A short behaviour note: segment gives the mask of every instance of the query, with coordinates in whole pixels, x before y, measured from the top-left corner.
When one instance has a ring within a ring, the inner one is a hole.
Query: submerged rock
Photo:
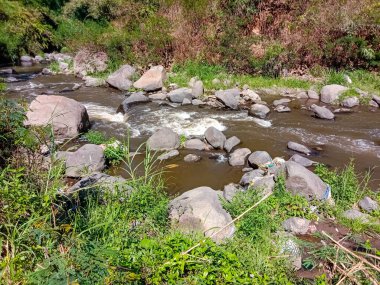
[[[216,235],[211,236],[232,221],[230,214],[224,210],[219,199],[218,192],[208,187],[202,186],[188,191],[171,201],[169,208],[169,216],[172,223],[173,227],[187,233],[190,232],[202,232],[206,237],[210,237],[216,242],[222,242],[224,239],[232,237],[235,231],[235,227],[233,224],[223,230]]]
[[[156,132],[149,138],[147,142],[147,146],[152,150],[167,150],[176,149],[180,146],[180,142],[178,134],[177,134],[170,129],[166,127],[164,127]]]
[[[226,140],[226,139],[225,135],[214,127],[209,127],[205,132],[205,138],[210,145],[217,149],[222,149]]]
[[[55,134],[56,138],[61,139],[77,137],[81,133],[85,131],[90,127],[90,123],[87,111],[83,105],[76,101],[67,97],[50,95],[51,96],[41,95],[36,97],[36,99],[31,102],[29,109],[26,115],[27,119],[24,125],[33,126],[44,126],[51,125]]]
[[[174,157],[179,155],[179,151],[174,149],[164,153],[157,157],[159,158],[156,159],[163,161],[161,160],[166,160]]]
[[[160,65],[158,66],[154,66],[152,67],[141,76],[133,85],[135,88],[142,89],[145,91],[153,91],[161,89],[166,79],[166,72],[164,67]]]

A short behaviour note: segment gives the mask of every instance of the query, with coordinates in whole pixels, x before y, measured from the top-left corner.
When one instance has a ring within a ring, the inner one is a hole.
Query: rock
[[[291,109],[289,107],[281,105],[278,105],[274,110],[278,112],[278,113],[291,112]]]
[[[101,78],[97,78],[89,76],[86,76],[82,78],[85,80],[85,86],[88,87],[97,87],[106,85],[106,81],[105,80]]]
[[[316,162],[302,156],[297,154],[294,154],[289,160],[289,161],[293,161],[305,167],[309,167],[316,163]]]
[[[295,270],[296,271],[301,269],[302,267],[302,254],[300,249],[296,242],[294,241],[295,237],[293,235],[285,233],[288,236],[284,236],[279,242],[280,250],[280,255],[286,255],[291,263],[294,271]]]
[[[311,150],[307,147],[301,144],[295,142],[289,141],[287,145],[287,148],[297,152],[303,153],[304,154],[309,155],[311,154]]]
[[[256,117],[263,119],[265,118],[270,111],[270,109],[266,106],[262,104],[255,104],[253,105],[252,105],[249,111],[249,114]]]
[[[13,69],[11,68],[5,68],[7,69],[2,69],[0,70],[0,74],[12,74],[13,73]]]
[[[380,104],[380,96],[373,94],[372,96],[372,100],[374,100],[379,106]]]
[[[246,173],[247,172],[253,171],[254,169],[250,167],[246,167],[242,169],[242,172]]]
[[[225,135],[214,127],[209,127],[205,132],[205,138],[208,143],[212,146],[217,149],[223,149],[224,144],[226,140],[226,139]]]
[[[37,55],[34,57],[34,61],[39,63],[40,62],[44,60],[45,59],[41,56]]]
[[[192,102],[192,103],[194,106],[205,105],[205,103],[201,100],[197,99],[193,99]]]
[[[236,146],[241,143],[240,139],[235,136],[233,136],[226,140],[224,144],[224,148],[228,153]]]
[[[292,101],[291,100],[287,98],[282,98],[284,99],[275,100],[273,101],[273,105],[276,107],[280,105],[283,105],[288,103]]]
[[[256,101],[261,101],[261,97],[255,92],[254,91],[249,89],[245,89],[245,90],[242,91],[242,93],[244,100],[249,101],[247,100]],[[244,89],[244,87],[242,88]]]
[[[166,127],[164,127],[156,132],[149,138],[147,142],[147,146],[152,150],[167,150],[176,149],[180,146],[180,142],[178,134],[177,134],[170,129]]]
[[[323,119],[333,120],[335,117],[335,116],[330,110],[325,107],[321,107],[314,104],[312,105],[311,105],[310,109],[314,112],[316,117]]]
[[[223,192],[223,196],[226,201],[231,202],[236,194],[242,190],[238,184],[231,183],[229,184],[224,186]]]
[[[10,76],[11,77],[7,77],[2,80],[6,83],[10,83],[17,82],[19,81],[17,78]]]
[[[285,230],[293,234],[298,235],[305,235],[309,229],[310,221],[303,218],[293,217],[284,221],[282,225]]]
[[[201,160],[201,157],[197,155],[193,154],[189,154],[185,156],[184,159],[185,162],[197,162]]]
[[[342,106],[347,108],[351,108],[355,106],[358,106],[359,104],[359,98],[357,97],[348,97],[350,98],[345,98],[341,103]]]
[[[218,85],[222,82],[218,79],[216,78],[212,80],[212,84],[214,85]]]
[[[161,89],[166,79],[166,72],[163,66],[159,65],[160,66],[154,66],[152,67],[141,76],[133,85],[136,88],[142,89],[146,91],[153,91]]]
[[[155,100],[165,100],[167,98],[167,94],[165,93],[160,92],[158,93],[152,94],[148,96],[150,98],[148,99]]]
[[[271,174],[270,176],[258,177],[254,178],[250,183],[250,188],[254,189],[258,189],[262,191],[263,194],[267,194],[273,191],[275,184],[274,178]]]
[[[379,209],[379,204],[374,200],[367,196],[358,202],[360,208],[370,213],[374,211],[380,210]]]
[[[62,72],[68,71],[69,67],[69,64],[64,62],[59,62],[59,70]]]
[[[255,168],[257,168],[261,166],[271,162],[272,160],[271,156],[265,151],[255,151],[248,157],[248,161],[251,166]]]
[[[41,95],[36,97],[36,99],[31,102],[29,109],[26,115],[27,119],[24,125],[39,126],[43,126],[52,125],[54,133],[57,139],[63,139],[76,137],[81,133],[87,130],[90,126],[90,121],[86,109],[83,105],[72,99],[61,96],[52,96]]]
[[[168,97],[171,102],[176,103],[182,103],[185,98],[187,98],[191,103],[191,101],[193,98],[192,94],[192,90],[189,88],[179,88],[174,90],[173,90],[168,93]]]
[[[379,107],[378,102],[377,104],[375,100],[371,100],[369,103],[369,106],[377,108]]]
[[[184,106],[187,105],[191,105],[192,103],[192,101],[190,99],[186,98],[184,98],[182,102],[183,107]]]
[[[196,77],[192,77],[189,82],[188,85],[190,88],[193,88],[195,84],[195,82],[197,82],[199,80],[197,76]]]
[[[324,86],[321,90],[321,96],[320,100],[324,103],[330,104],[338,101],[340,95],[344,92],[348,90],[348,88],[344,86],[335,84],[331,84],[333,85],[328,85]]]
[[[247,148],[239,148],[241,149],[237,149],[232,153],[231,154],[229,158],[229,164],[232,166],[244,166],[246,161],[247,156],[252,152]]]
[[[120,90],[126,91],[130,89],[133,85],[132,79],[136,72],[135,68],[129,65],[123,65],[116,71],[108,76],[107,80],[106,80],[108,84]]]
[[[32,62],[33,59],[31,59],[33,58],[27,55],[24,55],[20,57],[20,61],[23,62]]]
[[[307,92],[303,91],[299,91],[301,92],[296,93],[296,96],[294,96],[298,99],[308,99],[308,95]]]
[[[90,175],[83,178],[65,191],[66,196],[67,195],[75,193],[81,190],[91,190],[95,188],[98,188],[103,191],[105,190],[112,191],[124,189],[128,192],[132,190],[129,186],[125,185],[125,179],[121,177],[117,177],[108,175],[100,172],[95,172]]]
[[[336,109],[332,112],[335,113],[352,113],[353,111],[351,109],[347,108],[340,108]]]
[[[218,231],[232,221],[231,216],[223,208],[219,199],[218,192],[208,187],[202,186],[188,191],[171,201],[169,208],[169,216],[172,223],[175,228],[187,233],[190,232],[202,232],[207,238],[217,231]],[[211,238],[216,242],[220,242],[227,238],[232,237],[235,231],[235,227],[233,224]]]
[[[71,90],[74,91],[79,89],[83,86],[81,84],[77,83],[76,83],[72,86]]]
[[[346,211],[342,213],[342,216],[347,219],[352,220],[358,220],[363,223],[368,223],[369,221],[369,215],[367,214],[365,214],[355,209],[349,209],[351,210],[346,210]]]
[[[179,155],[179,151],[175,149],[173,150],[171,150],[160,155],[157,159],[160,160],[160,161],[169,159]]]
[[[204,142],[199,139],[192,139],[188,140],[184,143],[184,147],[185,149],[202,150],[209,150],[209,147]]]
[[[221,90],[216,92],[215,94],[216,98],[222,102],[223,102],[224,105],[230,108],[235,110],[238,108],[240,92],[238,89],[229,89],[227,90]]]
[[[302,196],[309,200],[317,199],[318,200],[327,200],[329,195],[329,190],[327,186],[318,176],[301,165],[293,161],[288,161],[285,163],[286,175],[286,187],[291,193],[295,195],[297,194]]]
[[[96,171],[102,171],[105,166],[105,161],[103,148],[100,146],[92,144],[86,144],[74,152],[70,152],[67,157],[65,165],[66,165],[66,177],[82,177],[90,174]]]
[[[253,182],[254,180],[263,176],[264,173],[265,172],[259,169],[257,169],[244,173],[244,174],[241,179],[239,183],[243,186],[246,186]]]
[[[308,90],[307,94],[309,99],[318,100],[319,100],[319,96],[318,92],[315,91],[315,90],[309,89],[311,90]]]
[[[55,73],[53,71],[48,68],[43,68],[42,70],[42,74],[45,75],[52,75]]]
[[[192,94],[193,98],[198,98],[202,96],[203,96],[204,92],[204,89],[203,82],[199,80],[197,81],[196,81],[192,87]]]
[[[128,109],[132,106],[137,104],[146,103],[150,101],[150,99],[144,95],[144,92],[140,91],[139,92],[135,92],[131,94],[128,98],[125,99],[119,107],[117,111],[119,112],[126,113]]]
[[[89,74],[89,73],[102,72],[106,70],[108,66],[107,64],[108,58],[107,54],[103,52],[92,52],[86,49],[85,50],[79,51],[74,58],[73,62],[74,70],[74,74],[78,74],[83,76]]]

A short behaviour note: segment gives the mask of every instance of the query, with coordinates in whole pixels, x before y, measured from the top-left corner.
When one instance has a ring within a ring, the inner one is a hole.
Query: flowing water
[[[164,126],[188,137],[202,136],[206,129],[212,126],[224,132],[227,137],[235,135],[242,141],[240,147],[247,147],[252,150],[266,150],[272,157],[279,156],[287,159],[295,153],[286,148],[287,141],[297,141],[317,150],[310,159],[335,167],[341,167],[354,158],[358,170],[362,172],[370,170],[373,178],[371,186],[374,190],[378,189],[380,178],[380,110],[373,111],[366,107],[357,107],[353,113],[337,114],[335,121],[320,120],[312,117],[310,112],[299,106],[315,103],[311,101],[301,100],[291,102],[289,106],[293,107],[291,113],[277,113],[272,111],[265,121],[248,116],[246,111],[238,111],[218,110],[193,106],[182,106],[175,108],[168,106],[161,106],[154,102],[133,106],[125,115],[115,112],[125,97],[123,93],[111,88],[91,88],[83,87],[78,90],[59,94],[77,100],[86,106],[92,125],[92,129],[101,131],[122,141],[129,139],[132,151],[136,150],[154,131]],[[229,166],[224,153],[220,152],[218,159],[209,159],[210,152],[180,150],[180,155],[162,163],[176,166],[167,169],[165,176],[170,194],[180,193],[198,186],[209,186],[215,189],[220,189],[226,184],[239,181],[242,175],[242,168]],[[15,76],[19,81],[8,84],[7,96],[11,98],[21,98],[28,101],[43,93],[57,93],[67,87],[72,87],[74,83],[83,83],[80,79],[68,75],[44,76],[37,76],[34,69],[18,69],[19,74]],[[182,158],[188,153],[195,153],[203,157],[199,163],[185,163]],[[109,170],[112,174],[127,175],[121,168],[113,168]],[[262,96],[263,100],[269,103],[278,98]]]

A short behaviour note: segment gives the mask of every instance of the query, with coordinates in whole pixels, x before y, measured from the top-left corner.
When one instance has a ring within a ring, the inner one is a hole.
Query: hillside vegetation
[[[0,0],[0,53],[1,61],[16,61],[21,54],[37,54],[45,51],[60,50],[73,52],[86,47],[107,52],[114,63],[128,62],[145,66],[150,63],[170,65],[191,60],[200,60],[213,64],[223,65],[231,71],[277,75],[284,69],[294,69],[300,72],[307,68],[317,69],[321,67],[378,69],[380,59],[380,4],[375,0],[306,1],[300,0],[272,0],[268,1],[252,0],[213,1],[197,0],[155,0],[151,1],[131,0],[74,0],[70,1],[60,0],[51,1],[40,0],[7,1]]]

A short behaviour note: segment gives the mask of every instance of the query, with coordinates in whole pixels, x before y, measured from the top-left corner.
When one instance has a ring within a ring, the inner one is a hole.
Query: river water
[[[146,104],[133,106],[125,115],[115,112],[125,97],[123,93],[111,88],[96,88],[82,87],[78,90],[59,94],[77,100],[86,106],[92,125],[92,129],[101,131],[122,141],[130,141],[131,151],[135,150],[156,130],[164,126],[188,137],[202,136],[207,127],[213,126],[224,132],[227,137],[235,135],[242,141],[240,147],[247,147],[253,151],[265,150],[273,157],[290,158],[294,153],[286,148],[287,141],[295,141],[306,145],[316,150],[310,159],[335,167],[341,167],[353,159],[359,172],[371,171],[372,175],[371,187],[375,190],[379,189],[380,177],[380,111],[362,107],[355,108],[353,113],[337,114],[336,120],[332,121],[316,119],[302,107],[317,102],[309,100],[294,100],[289,105],[292,109],[292,113],[277,113],[272,111],[266,120],[259,120],[247,115],[247,111],[238,111],[218,110],[193,106],[182,106],[175,108],[151,102]],[[243,173],[241,167],[230,167],[222,151],[218,159],[209,159],[210,152],[180,150],[180,155],[161,164],[170,166],[164,173],[169,194],[177,194],[199,186],[209,186],[215,189],[222,189],[225,184],[239,181]],[[72,87],[74,83],[83,83],[80,79],[69,75],[37,76],[35,69],[18,69],[18,75],[9,75],[16,77],[19,81],[8,84],[7,98],[21,98],[29,102],[42,93],[57,93],[67,87]],[[189,153],[195,153],[202,157],[201,161],[196,163],[185,163],[182,158]],[[127,175],[122,166],[109,169],[112,174]],[[280,97],[272,96],[262,96],[263,100],[269,103]],[[142,156],[136,160],[142,160]]]

